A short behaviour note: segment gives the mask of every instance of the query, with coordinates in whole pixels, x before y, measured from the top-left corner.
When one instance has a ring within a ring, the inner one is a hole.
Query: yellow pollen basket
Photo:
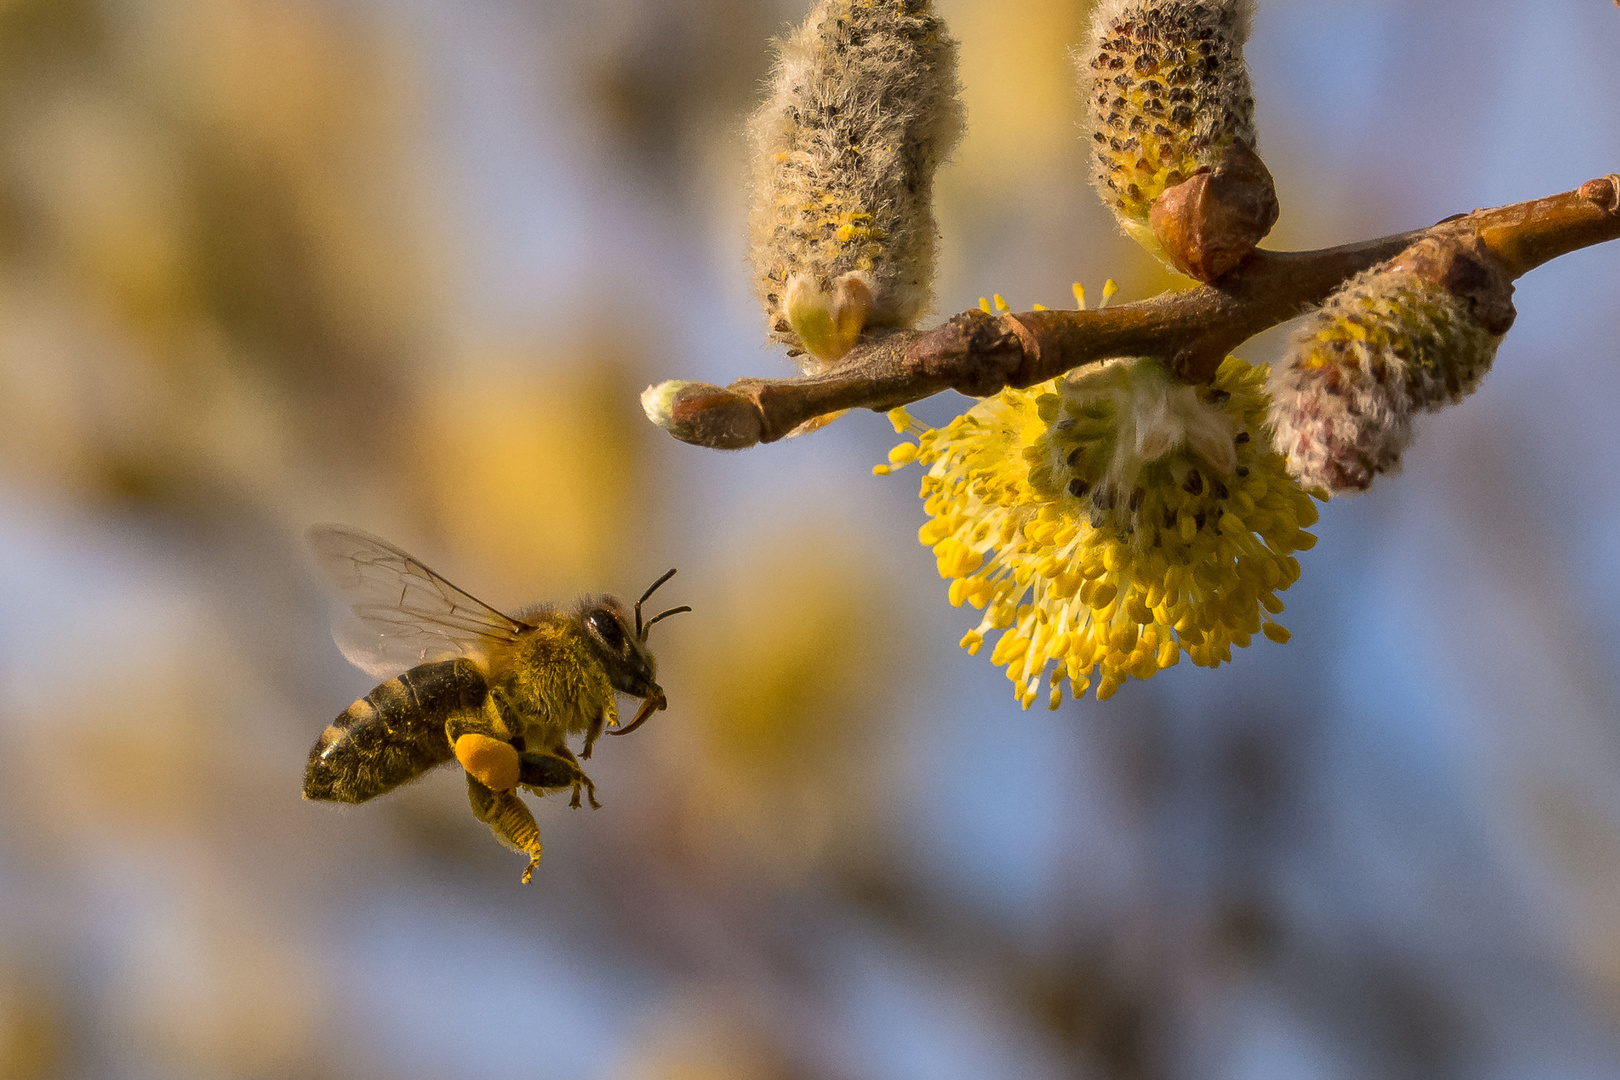
[[[520,761],[518,751],[508,743],[480,734],[464,734],[455,742],[454,751],[457,760],[469,774],[491,789],[497,791],[506,791],[516,786],[520,772]]]

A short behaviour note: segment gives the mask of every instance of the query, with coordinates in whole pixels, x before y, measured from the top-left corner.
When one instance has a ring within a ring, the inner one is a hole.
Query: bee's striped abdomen
[[[451,759],[454,753],[446,733],[446,721],[456,712],[481,708],[487,693],[486,681],[476,665],[466,658],[420,665],[385,682],[354,703],[323,731],[310,753],[304,788],[305,798],[359,803],[384,793]]]

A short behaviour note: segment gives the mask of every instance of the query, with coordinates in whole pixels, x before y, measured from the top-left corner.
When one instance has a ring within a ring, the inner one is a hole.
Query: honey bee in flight
[[[320,736],[310,753],[304,784],[305,799],[364,803],[453,759],[465,768],[473,812],[502,840],[531,859],[521,879],[527,884],[541,856],[540,830],[516,790],[572,790],[571,806],[579,808],[582,789],[595,809],[594,785],[579,767],[604,729],[625,735],[667,704],[646,639],[653,623],[692,608],[674,607],[643,622],[641,605],[676,572],[671,569],[646,590],[630,612],[613,596],[585,596],[567,611],[545,603],[510,617],[478,601],[393,544],[342,525],[317,525],[306,534],[313,554],[350,603],[351,614],[334,625],[333,636],[347,660],[384,682],[348,707]],[[619,728],[614,691],[643,699],[633,722]],[[568,736],[585,736],[579,758],[568,748]]]

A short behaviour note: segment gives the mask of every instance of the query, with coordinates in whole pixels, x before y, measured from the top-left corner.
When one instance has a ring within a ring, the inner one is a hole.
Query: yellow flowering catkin
[[[1228,357],[1208,388],[1182,385],[1156,360],[1116,360],[1025,390],[1003,390],[939,429],[923,428],[901,409],[889,414],[897,429],[918,437],[895,448],[881,473],[917,460],[927,471],[920,490],[929,519],[918,538],[933,550],[952,604],[979,607],[985,614],[961,645],[976,654],[990,634],[1001,630],[990,661],[1003,667],[1025,709],[1042,698],[1056,709],[1064,682],[1076,698],[1091,687],[1105,701],[1129,678],[1146,679],[1186,657],[1197,666],[1216,667],[1258,636],[1285,643],[1290,633],[1274,620],[1284,609],[1278,594],[1294,583],[1301,569],[1293,553],[1313,547],[1314,505],[1263,438],[1266,369]]]
[[[1403,451],[1411,441],[1414,415],[1459,401],[1475,389],[1489,369],[1501,338],[1481,324],[1468,302],[1441,285],[1385,264],[1354,277],[1302,323],[1291,339],[1288,357],[1270,378],[1270,421],[1275,449],[1287,457],[1289,472],[1305,486],[1339,493],[1367,490],[1376,474],[1398,472]]]
[[[754,175],[749,254],[772,338],[787,345],[810,371],[843,356],[866,328],[911,327],[931,304],[936,232],[932,209],[932,177],[961,135],[964,126],[956,66],[956,45],[926,0],[818,0],[803,23],[781,42],[770,95],[749,122]]]
[[[1249,34],[1254,0],[1103,0],[1094,11],[1090,49],[1076,56],[1082,92],[1089,102],[1094,153],[1093,184],[1129,234],[1156,251],[1148,221],[1152,203],[1167,188],[1183,182],[1204,166],[1213,167],[1226,149],[1238,140],[1255,150],[1254,99],[1241,49]]]

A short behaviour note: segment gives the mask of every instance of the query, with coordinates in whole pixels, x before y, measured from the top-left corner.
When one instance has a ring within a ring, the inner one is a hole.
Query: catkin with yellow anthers
[[[1287,457],[1288,470],[1306,488],[1322,488],[1332,493],[1366,491],[1377,473],[1398,473],[1403,452],[1411,441],[1413,416],[1457,402],[1474,390],[1491,366],[1501,335],[1483,325],[1469,301],[1428,279],[1384,264],[1351,279],[1300,326],[1291,340],[1288,357],[1272,374],[1268,391],[1271,399],[1268,420],[1276,450]]]
[[[931,304],[936,238],[931,187],[935,172],[964,130],[954,43],[927,0],[818,0],[803,23],[781,42],[770,95],[749,122],[754,172],[749,254],[772,338],[786,345],[812,371],[847,353],[865,329],[913,326]]]
[[[1186,181],[1200,169],[1214,166],[1235,141],[1257,150],[1253,116],[1254,99],[1242,49],[1250,30],[1254,0],[1102,0],[1094,11],[1090,47],[1076,55],[1081,91],[1089,103],[1095,164],[1092,182],[1129,234],[1156,251],[1148,221],[1152,204],[1165,189]]]

